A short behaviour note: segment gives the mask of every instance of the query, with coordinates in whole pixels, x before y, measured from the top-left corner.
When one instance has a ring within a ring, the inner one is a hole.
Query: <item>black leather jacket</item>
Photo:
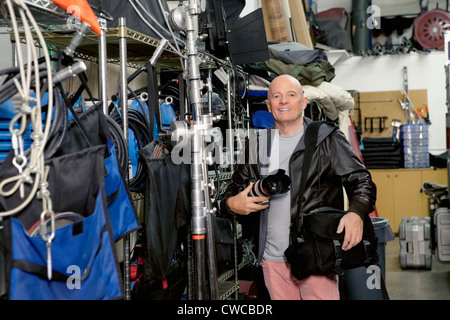
[[[318,137],[317,147],[313,155],[305,189],[302,211],[307,212],[319,207],[326,206],[344,209],[344,188],[349,201],[349,211],[353,211],[362,217],[363,221],[369,218],[369,214],[375,209],[376,193],[376,187],[372,180],[369,172],[361,162],[350,145],[343,132],[338,129],[337,125],[328,122],[320,126]],[[235,214],[228,209],[226,203],[227,199],[243,190],[250,181],[255,181],[261,178],[259,169],[261,165],[260,161],[249,162],[249,146],[255,148],[256,144],[246,143],[247,162],[236,165],[231,182],[224,193],[220,205],[220,214],[229,217]],[[261,261],[266,239],[267,219],[267,209],[260,212],[251,213],[247,216],[237,215],[238,221],[242,224],[244,238],[251,239],[257,252],[258,262]],[[291,196],[291,217],[297,213],[297,200],[299,196],[299,187],[305,146],[304,134],[290,158]],[[305,129],[311,121],[309,118],[304,118],[304,125]],[[270,129],[267,133],[270,137]]]

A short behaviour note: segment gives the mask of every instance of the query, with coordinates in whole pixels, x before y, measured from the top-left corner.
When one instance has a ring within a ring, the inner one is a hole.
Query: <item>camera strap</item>
[[[303,200],[304,199],[303,194],[305,189],[306,181],[312,158],[317,142],[318,137],[318,133],[319,127],[326,121],[315,121],[306,126],[305,137],[305,150],[302,169],[302,174],[300,182],[299,195],[297,202],[297,214],[293,217],[294,221],[293,226],[295,226],[296,233],[294,238],[297,238],[301,230],[302,225],[301,220],[301,216]]]

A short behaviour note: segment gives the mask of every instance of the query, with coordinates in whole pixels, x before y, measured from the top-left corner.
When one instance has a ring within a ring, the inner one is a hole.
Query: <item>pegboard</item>
[[[361,126],[361,138],[368,137],[374,138],[389,137],[393,129],[392,121],[397,118],[403,125],[411,118],[402,107],[403,98],[402,91],[397,91],[363,92],[359,92],[359,95],[355,94],[353,96],[355,100],[355,110],[353,116],[354,123]],[[428,116],[426,111],[427,101],[427,89],[421,89],[419,90],[409,90],[409,96],[411,101],[415,108],[419,109],[424,117]]]

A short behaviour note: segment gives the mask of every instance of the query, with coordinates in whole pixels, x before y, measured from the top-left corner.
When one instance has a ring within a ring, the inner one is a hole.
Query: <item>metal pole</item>
[[[230,168],[230,171],[233,172],[234,168],[234,138],[232,121],[231,102],[231,73],[232,72],[228,71],[227,88],[227,114],[228,120],[227,141],[227,150],[229,154],[228,156]]]
[[[195,273],[194,281],[195,291],[197,300],[203,300],[206,293],[205,262],[206,217],[210,212],[207,203],[205,194],[209,193],[207,184],[204,178],[204,167],[205,163],[204,154],[204,130],[208,128],[208,119],[202,116],[202,98],[201,91],[203,87],[200,77],[199,59],[197,47],[198,33],[198,15],[201,9],[198,1],[194,0],[190,0],[188,9],[185,11],[186,31],[186,43],[188,59],[188,75],[189,97],[190,104],[194,114],[194,123],[192,132],[191,155],[191,179],[192,189],[191,193],[192,203],[192,237],[194,245]]]
[[[208,270],[210,289],[210,293],[211,299],[220,299],[219,290],[217,268],[217,262],[215,248],[215,239],[214,235],[213,214],[214,214],[212,206],[209,193],[209,189],[205,188],[205,197],[207,201],[207,205],[209,209],[206,218],[207,247],[208,255],[208,262],[209,270]],[[208,71],[207,83],[208,93],[208,111],[209,115],[207,119],[212,120],[212,70],[211,67]],[[203,175],[204,179],[208,179],[208,173],[206,164],[204,164],[203,169]],[[204,150],[206,149],[205,142],[202,149]],[[212,126],[212,122],[209,126],[213,127]],[[207,157],[209,155],[204,155]]]
[[[122,111],[123,129],[124,137],[126,144],[126,153],[128,156],[128,111],[127,88],[127,53],[126,30],[126,19],[122,17],[119,20],[119,26],[118,35],[119,39],[120,61],[120,104]],[[128,234],[124,239],[124,278],[125,300],[131,300],[131,294],[130,285],[131,281],[130,276],[130,238]]]
[[[211,133],[213,116],[209,113],[202,115],[203,105],[201,90],[205,87],[201,80],[200,65],[197,48],[198,34],[198,14],[205,10],[206,0],[189,0],[189,6],[179,6],[171,12],[171,19],[180,30],[184,30],[186,35],[186,49],[187,53],[186,66],[183,66],[183,77],[186,81],[187,89],[187,99],[193,119],[192,126],[188,129],[185,121],[179,121],[172,130],[172,138],[179,135],[188,136],[191,142],[191,203],[192,213],[190,229],[193,251],[193,283],[195,299],[202,300],[206,298],[206,266],[205,245],[207,245],[210,298],[217,299],[219,295],[215,254],[215,246],[211,215],[215,213],[210,197],[210,184],[207,170],[208,160],[205,154],[205,135]],[[184,94],[184,90],[180,90],[180,94]]]
[[[403,99],[403,106],[405,110],[405,121],[406,119],[407,123],[411,123],[411,121],[409,112],[410,106],[407,97],[408,93],[409,95],[408,80],[408,75],[407,68],[405,65],[403,68],[404,92],[406,96]]]
[[[211,113],[212,113],[212,95],[213,91],[212,88],[212,68],[208,69],[207,87],[208,89],[208,112]]]
[[[210,184],[207,167],[207,159],[210,158],[208,154],[204,154],[202,169],[203,169],[202,175],[205,187],[204,192],[206,212],[206,239],[207,245],[208,267],[209,282],[210,296],[211,299],[219,299],[219,290],[217,268],[217,262],[215,248],[215,242],[213,220],[213,214],[215,214],[216,208],[213,208],[210,196]],[[203,124],[206,128],[212,128],[212,118],[211,114],[202,116]],[[202,140],[203,145],[202,150],[206,150],[205,139]]]
[[[12,34],[11,36],[12,54],[12,66],[14,67],[18,67],[18,58],[17,47],[16,39],[13,39]],[[20,43],[19,44],[20,46]]]
[[[101,28],[101,36],[99,36],[99,80],[100,84],[99,91],[99,95],[102,102],[103,110],[104,114],[108,116],[108,107],[107,84],[107,62],[106,37],[107,23],[106,19],[98,18]]]

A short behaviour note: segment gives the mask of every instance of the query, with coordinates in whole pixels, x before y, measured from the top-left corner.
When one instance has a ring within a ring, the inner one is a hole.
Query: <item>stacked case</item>
[[[406,168],[427,168],[430,166],[429,155],[429,147],[428,128],[428,124],[406,124],[401,126],[401,143],[403,152],[404,166]]]
[[[431,221],[430,217],[421,218],[417,216],[411,217],[413,218],[403,217],[400,225],[398,234],[400,243],[400,252],[399,256],[400,264],[402,269],[411,268],[424,268],[430,270],[432,266],[431,231]]]

